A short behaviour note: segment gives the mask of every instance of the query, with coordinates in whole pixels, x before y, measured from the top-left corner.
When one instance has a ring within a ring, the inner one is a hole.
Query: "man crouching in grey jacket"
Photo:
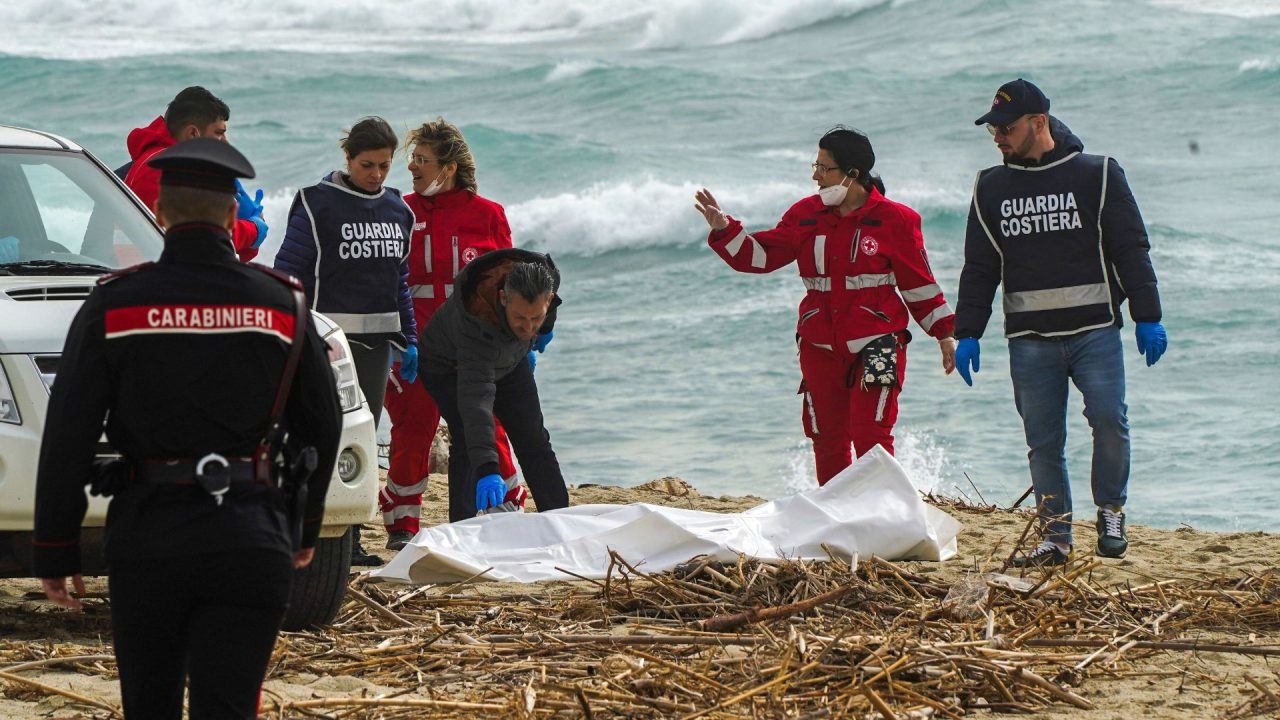
[[[488,253],[467,264],[456,277],[453,294],[433,316],[421,338],[425,361],[420,377],[450,428],[452,442],[449,465],[449,521],[464,520],[503,502],[507,487],[498,472],[494,417],[502,421],[539,511],[568,507],[567,491],[542,415],[537,389],[528,355],[535,338],[552,330],[558,304],[559,272],[549,256],[521,249],[506,249]]]

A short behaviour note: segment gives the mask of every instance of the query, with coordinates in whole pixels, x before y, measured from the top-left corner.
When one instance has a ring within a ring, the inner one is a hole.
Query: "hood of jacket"
[[[549,319],[554,317],[554,308],[560,304],[558,270],[549,255],[518,248],[509,248],[486,253],[464,266],[455,279],[455,295],[460,295],[461,302],[468,313],[502,330],[510,332],[500,301],[499,294],[512,265],[518,262],[537,262],[549,266],[553,279],[553,291],[557,294],[553,299]]]
[[[127,146],[131,159],[136,161],[160,150],[176,144],[165,123],[163,115],[144,127],[136,128],[128,134]]]
[[[1039,161],[1028,160],[1021,162],[1006,162],[1005,164],[1011,167],[1037,167],[1051,164],[1073,153],[1083,152],[1084,146],[1082,140],[1077,136],[1060,120],[1054,116],[1050,115],[1049,120],[1050,135],[1054,141],[1054,148],[1043,155]]]

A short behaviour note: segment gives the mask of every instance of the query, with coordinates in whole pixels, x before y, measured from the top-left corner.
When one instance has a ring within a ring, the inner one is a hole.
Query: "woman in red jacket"
[[[403,197],[415,216],[409,251],[409,282],[418,328],[425,328],[430,318],[452,292],[454,279],[462,267],[484,253],[512,246],[510,229],[501,205],[477,195],[476,166],[468,144],[458,128],[440,117],[412,131],[406,144],[410,149],[409,170],[413,180],[413,191]],[[407,383],[394,372],[389,380],[385,405],[392,423],[388,482],[381,492],[380,503],[389,537],[387,549],[399,550],[419,531],[421,498],[427,484],[429,452],[440,420],[440,412],[421,382]],[[499,424],[497,434],[501,475],[511,486],[516,473],[506,435]],[[523,487],[513,487],[507,499],[522,502]]]
[[[795,262],[807,291],[799,309],[797,335],[804,401],[802,416],[804,431],[813,442],[819,484],[824,484],[852,462],[851,444],[859,457],[878,443],[892,454],[899,395],[905,375],[908,314],[940,344],[943,369],[948,375],[954,368],[953,314],[929,267],[917,212],[884,196],[884,184],[870,173],[876,158],[866,135],[839,126],[820,138],[812,177],[820,191],[793,204],[775,228],[749,234],[737,219],[727,216],[707,189],[696,193],[696,206],[711,227],[708,244],[726,263],[739,272],[768,273]]]

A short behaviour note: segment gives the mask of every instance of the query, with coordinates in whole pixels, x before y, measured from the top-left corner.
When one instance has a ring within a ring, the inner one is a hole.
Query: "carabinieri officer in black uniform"
[[[253,166],[228,143],[197,138],[165,150],[148,162],[162,171],[157,219],[167,230],[160,260],[102,277],[72,323],[51,397],[39,464],[34,539],[34,569],[51,601],[65,607],[80,607],[67,588],[67,577],[81,592],[79,534],[86,507],[85,487],[110,496],[106,547],[114,644],[126,718],[181,718],[184,680],[189,678],[191,718],[254,718],[265,672],[289,596],[292,571],[311,562],[341,431],[341,412],[324,342],[318,335],[295,281],[265,268],[237,261],[229,230],[236,221],[235,178],[254,178]],[[104,421],[107,438],[124,462],[105,472],[94,460]]]

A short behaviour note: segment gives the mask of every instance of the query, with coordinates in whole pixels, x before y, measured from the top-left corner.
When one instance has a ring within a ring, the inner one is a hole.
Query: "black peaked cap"
[[[186,186],[235,194],[236,190],[235,183],[238,178],[255,178],[255,170],[245,156],[228,143],[210,138],[193,138],[165,149],[148,160],[147,164],[161,171],[161,184]]]

